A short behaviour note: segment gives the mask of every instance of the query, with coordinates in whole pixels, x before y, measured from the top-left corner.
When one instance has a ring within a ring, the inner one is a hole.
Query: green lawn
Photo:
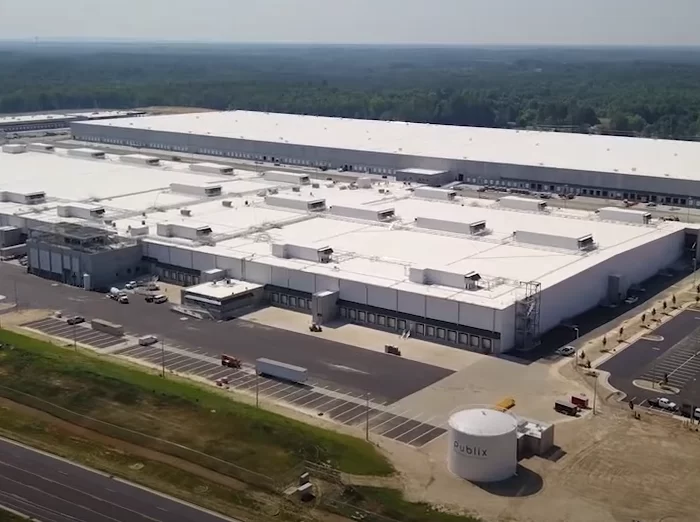
[[[27,522],[27,518],[20,517],[4,510],[0,507],[0,522]]]
[[[59,426],[39,420],[25,413],[0,407],[0,435],[65,458],[171,495],[175,497],[230,516],[246,520],[257,520],[259,515],[274,515],[275,519],[292,522],[314,519],[296,506],[275,495],[257,492],[244,486],[237,487],[233,484],[229,487],[164,463],[146,459],[64,430]],[[0,510],[0,521],[14,522],[22,519]]]
[[[180,456],[245,480],[258,473],[275,479],[307,460],[325,463],[347,473],[371,475],[387,475],[393,473],[392,465],[370,444],[360,439],[321,429],[234,401],[200,385],[173,378],[164,379],[157,375],[94,356],[72,351],[12,332],[0,330],[0,342],[13,345],[0,351],[0,394],[12,399],[44,410],[77,424],[86,425],[83,420],[77,421],[66,412],[10,392],[7,388],[27,393],[67,409],[113,425],[87,423],[88,427],[109,435]],[[202,454],[181,450],[176,446],[159,443],[155,438],[164,440],[196,450]],[[154,438],[148,439],[116,427],[127,428]],[[239,468],[244,468],[254,473],[244,472]]]

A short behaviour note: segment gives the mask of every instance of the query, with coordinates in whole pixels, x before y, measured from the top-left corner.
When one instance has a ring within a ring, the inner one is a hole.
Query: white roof
[[[215,282],[210,282],[186,288],[186,292],[216,299],[222,299],[260,288],[263,285],[232,279],[225,279]]]
[[[515,431],[517,427],[517,420],[510,414],[487,408],[474,408],[460,411],[452,415],[449,420],[449,426],[460,432],[467,434],[481,436],[497,436],[506,434]]]
[[[653,220],[651,225],[606,221],[589,212],[558,209],[537,213],[503,209],[494,201],[459,197],[453,202],[418,199],[403,183],[384,182],[365,189],[341,190],[341,184],[320,181],[320,187],[305,186],[293,193],[294,184],[268,182],[256,172],[237,170],[235,177],[191,171],[187,163],[162,160],[159,168],[125,164],[109,154],[100,161],[65,156],[65,149],[52,153],[0,154],[0,190],[23,193],[45,191],[46,202],[36,206],[0,201],[0,214],[52,223],[62,221],[85,223],[81,218],[59,217],[55,207],[72,202],[101,205],[105,210],[104,218],[111,229],[127,235],[129,228],[150,227],[146,242],[174,246],[237,259],[247,258],[274,267],[285,267],[319,275],[501,309],[523,296],[520,281],[540,281],[544,290],[615,256],[682,230],[686,224]],[[328,206],[339,205],[379,211],[393,206],[396,219],[388,224],[374,220],[307,212],[266,205],[262,190],[275,187],[281,196],[302,199],[325,199]],[[517,243],[512,239],[515,230],[544,231],[549,234],[579,237],[591,234],[599,249],[587,254]],[[489,287],[475,291],[409,281],[410,267],[438,268],[461,274],[478,273]],[[271,250],[273,243],[303,244],[334,249],[333,262],[326,264],[301,259],[273,257]],[[203,246],[184,238],[164,238],[156,235],[158,222],[211,228],[213,245]],[[487,234],[478,237],[415,227],[416,217],[465,223],[486,221]],[[200,195],[171,192],[171,183],[222,185],[223,198],[214,200]],[[179,213],[185,208],[192,213],[188,216]],[[7,224],[18,224],[10,218]]]
[[[0,117],[0,125],[28,123],[62,120],[69,120],[76,119],[79,115],[71,114],[29,114],[27,115],[20,115],[4,116]]]
[[[598,172],[614,172],[647,176],[697,179],[700,160],[700,143],[677,141],[608,136],[437,125],[389,121],[362,120],[244,111],[230,111],[189,114],[138,117],[88,124],[241,139],[263,142],[294,144],[304,146],[398,154],[409,156],[548,167]]]

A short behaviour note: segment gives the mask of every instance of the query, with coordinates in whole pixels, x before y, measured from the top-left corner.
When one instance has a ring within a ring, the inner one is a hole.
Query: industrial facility
[[[97,121],[114,118],[131,118],[146,115],[145,111],[129,110],[125,111],[102,111],[70,113],[35,114],[4,116],[0,117],[0,132],[15,132],[36,131],[58,129],[65,129],[69,127],[71,123],[82,121]]]
[[[320,181],[307,176],[240,170],[223,164],[168,161],[143,154],[114,155],[97,149],[66,149],[38,144],[6,144],[0,157],[0,256],[9,257],[27,252],[30,273],[89,289],[103,289],[146,273],[183,287],[183,302],[220,320],[234,317],[244,307],[268,304],[304,312],[318,325],[338,319],[485,353],[533,348],[542,333],[593,307],[621,302],[629,288],[674,263],[683,253],[686,230],[681,223],[651,219],[647,212],[612,208],[595,213],[551,208],[542,200],[507,195],[498,201],[461,198],[453,191],[367,177],[351,182]]]
[[[687,206],[700,206],[700,184],[696,167],[700,162],[700,143],[652,139],[435,125],[390,121],[373,121],[241,111],[231,111],[71,123],[73,138],[91,142],[157,149],[181,153],[193,153],[298,166],[391,176],[397,180],[439,186],[455,181],[507,189],[541,191]]]

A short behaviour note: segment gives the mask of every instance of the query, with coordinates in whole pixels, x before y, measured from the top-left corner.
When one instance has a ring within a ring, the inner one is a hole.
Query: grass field
[[[0,522],[27,522],[27,518],[20,517],[4,510],[0,508]]]
[[[16,401],[26,403],[20,395],[8,394],[8,388],[38,397],[68,410],[133,431],[115,430],[105,424],[90,424],[91,428],[119,438],[130,437],[133,442],[169,453],[179,444],[212,457],[204,460],[221,465],[219,471],[226,472],[228,463],[268,477],[277,477],[306,460],[324,463],[351,474],[386,475],[393,473],[392,465],[371,445],[360,439],[318,428],[234,401],[202,386],[141,371],[90,355],[74,352],[12,332],[0,330],[0,342],[14,346],[0,351],[0,386],[0,393]],[[31,405],[71,421],[55,408],[32,401]],[[177,451],[179,457],[188,458],[194,453]],[[165,440],[176,444],[162,445],[157,440]],[[153,438],[137,437],[134,431]]]
[[[131,454],[123,449],[105,445],[51,423],[42,421],[18,411],[0,407],[0,435],[96,469],[118,476],[229,516],[254,520],[256,514],[268,514],[280,520],[314,520],[292,504],[268,494],[258,493],[250,489],[216,483],[173,466]],[[0,521],[24,520],[17,518],[1,518],[5,512],[0,510]]]

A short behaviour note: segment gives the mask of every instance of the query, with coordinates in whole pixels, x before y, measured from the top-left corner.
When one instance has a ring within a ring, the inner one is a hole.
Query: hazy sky
[[[0,0],[0,39],[53,38],[77,38],[249,42],[280,42],[397,43],[610,45],[700,45],[700,0]]]

